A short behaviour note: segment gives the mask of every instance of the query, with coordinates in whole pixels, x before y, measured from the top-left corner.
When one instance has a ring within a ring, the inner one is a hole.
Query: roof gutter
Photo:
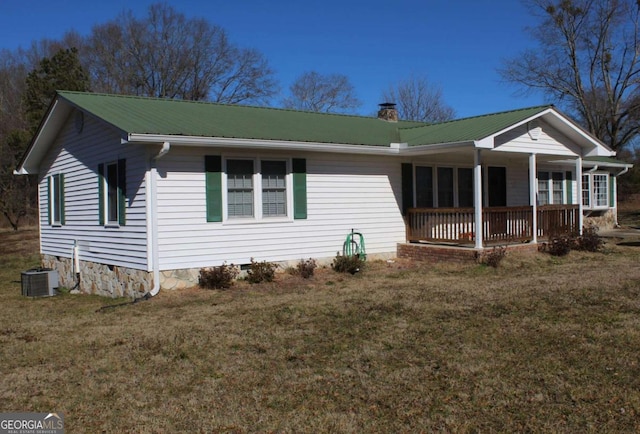
[[[156,158],[160,158],[166,154],[164,150],[166,146],[208,146],[238,148],[256,148],[272,150],[303,151],[375,155],[416,155],[460,148],[468,148],[477,146],[477,142],[467,141],[410,146],[406,143],[389,143],[389,145],[361,145],[333,143],[286,141],[275,140],[188,136],[173,136],[150,134],[129,133],[125,143],[163,143],[163,148]]]
[[[162,143],[171,142],[171,146],[196,146],[237,147],[257,148],[273,150],[291,150],[325,152],[341,153],[374,154],[382,155],[397,154],[400,150],[397,148],[393,148],[387,145],[362,145],[340,144],[332,144],[317,142],[309,142],[287,141],[256,139],[246,139],[215,137],[185,136],[172,136],[164,135],[129,133],[126,140],[131,143]]]
[[[149,173],[150,177],[151,194],[149,195],[151,220],[151,244],[153,271],[153,279],[154,285],[150,292],[150,296],[155,296],[159,293],[160,289],[159,250],[158,241],[158,220],[157,191],[157,161],[166,155],[171,150],[171,142],[164,141],[160,150],[151,160],[151,165]]]

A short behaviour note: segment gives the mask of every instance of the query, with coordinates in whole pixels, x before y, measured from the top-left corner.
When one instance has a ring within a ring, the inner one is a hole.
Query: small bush
[[[506,251],[507,251],[506,247],[500,246],[494,248],[489,252],[485,252],[481,254],[478,258],[478,263],[486,265],[495,268],[497,268],[500,264],[506,255]]]
[[[600,250],[604,243],[604,241],[598,234],[598,227],[594,226],[583,228],[583,232],[581,236],[577,240],[576,245],[576,249],[579,250],[592,252],[596,252]]]
[[[265,261],[258,262],[251,258],[251,264],[249,269],[247,272],[247,276],[246,280],[250,283],[272,282],[274,278],[277,265],[273,263]]]
[[[354,274],[358,272],[363,268],[364,264],[364,260],[357,255],[351,256],[345,256],[337,254],[332,263],[332,269],[337,272]]]
[[[295,270],[296,274],[297,274],[306,279],[314,275],[314,271],[317,266],[317,264],[315,260],[311,258],[307,260],[301,259],[298,263]]]
[[[565,256],[570,252],[572,247],[575,243],[574,239],[568,236],[563,236],[557,237],[551,239],[547,245],[546,251],[553,256]]]
[[[203,268],[200,270],[199,283],[200,286],[206,289],[227,289],[232,285],[234,280],[239,275],[239,270],[234,264],[227,265],[225,262],[223,265],[215,267]]]

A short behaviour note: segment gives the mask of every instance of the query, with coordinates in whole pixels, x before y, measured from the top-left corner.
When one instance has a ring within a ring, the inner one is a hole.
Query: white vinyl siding
[[[39,186],[39,199],[41,230],[41,253],[70,259],[74,243],[78,243],[81,260],[145,270],[149,267],[148,263],[145,176],[147,165],[146,151],[143,147],[131,145],[122,146],[120,133],[89,116],[85,116],[85,123],[81,134],[76,131],[72,115],[64,126],[42,162]],[[112,162],[115,158],[127,158],[127,193],[126,209],[127,225],[120,227],[99,226],[98,165],[105,162]],[[52,227],[48,225],[49,198],[47,194],[47,178],[58,173],[64,174],[64,227]]]
[[[250,259],[276,261],[297,261],[303,258],[332,258],[341,250],[346,236],[353,229],[359,230],[365,237],[367,253],[382,253],[395,254],[397,243],[405,242],[405,228],[398,201],[401,194],[401,166],[399,161],[385,157],[345,156],[327,154],[241,151],[228,158],[222,153],[223,161],[230,159],[248,159],[255,162],[257,172],[262,161],[287,161],[287,176],[290,176],[290,158],[306,158],[307,188],[307,218],[298,220],[267,217],[239,222],[229,219],[217,224],[206,222],[206,193],[203,166],[204,155],[214,155],[213,149],[175,148],[168,157],[158,161],[158,171],[164,175],[158,178],[158,212],[160,263],[160,270],[206,267],[226,263],[242,264],[249,263]],[[287,206],[292,203],[292,191],[287,188]],[[262,187],[255,183],[255,187],[262,191]],[[291,215],[292,211],[289,207],[286,212]]]

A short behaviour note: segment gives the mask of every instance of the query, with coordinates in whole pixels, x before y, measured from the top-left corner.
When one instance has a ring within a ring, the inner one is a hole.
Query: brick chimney
[[[398,122],[398,113],[396,108],[396,104],[394,103],[385,102],[385,103],[378,104],[380,108],[378,112],[378,119],[384,120],[390,122]]]

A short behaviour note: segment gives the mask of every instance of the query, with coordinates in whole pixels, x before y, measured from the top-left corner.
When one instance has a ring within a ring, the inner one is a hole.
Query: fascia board
[[[37,174],[39,170],[39,164],[47,150],[51,138],[47,138],[47,135],[51,135],[50,130],[54,131],[56,135],[60,127],[64,122],[70,113],[70,107],[62,104],[59,98],[55,98],[25,153],[14,173],[22,175]]]

